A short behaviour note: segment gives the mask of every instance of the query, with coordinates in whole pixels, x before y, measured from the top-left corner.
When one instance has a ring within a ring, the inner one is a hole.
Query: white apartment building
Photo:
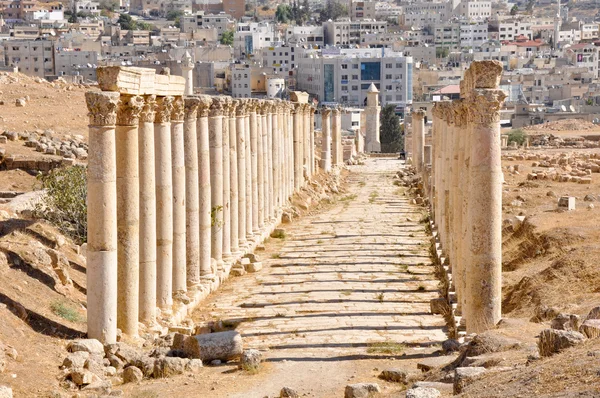
[[[460,23],[460,44],[461,48],[473,48],[480,47],[484,43],[488,41],[488,23],[484,21],[476,22],[470,21],[465,21]]]
[[[250,98],[252,93],[251,80],[251,70],[250,65],[244,64],[231,64],[231,96],[234,98]]]
[[[368,89],[372,82],[379,89],[382,105],[394,104],[402,109],[412,103],[412,83],[413,59],[388,48],[374,49],[334,49],[308,52],[298,60],[298,89],[309,93],[322,103],[335,103],[352,106],[365,106]]]
[[[470,19],[483,19],[490,18],[492,14],[492,9],[490,1],[467,0],[463,0],[454,10],[454,15]]]
[[[293,44],[307,44],[311,45],[324,46],[324,41],[323,26],[288,26],[285,37],[287,42]]]
[[[259,52],[261,48],[274,46],[279,40],[279,34],[274,24],[270,24],[266,22],[251,22],[247,23],[238,23],[234,37],[234,54],[236,58],[244,58],[252,55],[256,52]]]
[[[335,21],[328,21],[323,23],[323,31],[326,45],[331,45],[344,46],[352,44],[361,44],[361,37],[366,34],[385,34],[387,31],[387,21],[364,20],[358,21],[351,21],[347,19]]]
[[[434,35],[434,41],[436,48],[444,48],[450,51],[458,51],[460,47],[461,33],[461,25],[456,22],[452,23],[447,23],[435,26]]]
[[[296,59],[298,55],[299,48],[292,45],[283,45],[285,46],[273,47],[267,47],[262,49],[262,66],[272,68],[274,73],[284,75],[290,75],[297,64]]]
[[[368,19],[375,20],[376,16],[376,4],[379,2],[369,0],[365,1],[350,1],[350,11],[352,20],[357,20]]]
[[[59,76],[68,75],[66,76],[81,75],[86,79],[92,81],[96,81],[96,69],[98,62],[98,53],[95,51],[59,51],[55,53],[55,74]]]
[[[54,45],[52,41],[46,40],[11,40],[2,42],[4,48],[5,64],[8,66],[14,66],[18,67],[20,72],[30,76],[37,76],[43,78],[48,75],[54,75]]]
[[[581,40],[589,40],[598,39],[599,25],[598,23],[590,23],[586,24],[582,24],[581,27]]]
[[[100,5],[100,3],[95,1],[76,1],[75,4],[75,11],[78,12],[82,12],[91,14],[95,16],[99,16],[101,12]]]
[[[501,41],[513,41],[519,36],[524,36],[531,40],[533,36],[532,28],[532,23],[523,21],[512,21],[508,22],[503,22],[499,23],[498,30],[498,39]]]
[[[194,15],[182,17],[180,26],[181,32],[190,33],[196,30],[215,28],[217,32],[218,38],[220,40],[223,33],[233,29],[235,22],[231,15],[225,13],[213,14],[204,14],[204,12],[199,12]]]
[[[408,5],[402,7],[402,14],[400,15],[398,20],[400,25],[415,27],[422,27],[444,23],[449,19],[452,11],[452,3],[450,2],[443,3],[439,2],[419,2]]]

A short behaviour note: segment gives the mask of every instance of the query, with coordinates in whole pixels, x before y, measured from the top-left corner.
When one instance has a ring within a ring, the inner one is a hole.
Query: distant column
[[[199,96],[200,101],[198,110],[197,129],[198,154],[199,186],[200,243],[200,253],[199,257],[200,265],[200,278],[206,280],[213,280],[215,276],[211,261],[211,179],[210,156],[209,125],[208,117],[212,100],[210,96]]]
[[[279,100],[275,100],[272,110],[272,115],[271,144],[272,155],[271,170],[270,172],[272,177],[273,185],[273,193],[272,197],[273,209],[273,217],[278,218],[279,209],[281,204],[280,199],[281,180],[280,175],[281,168],[279,166],[279,147],[280,143],[279,124],[279,115],[281,104]]]
[[[200,101],[197,97],[190,97],[185,99],[184,134],[185,187],[186,225],[186,280],[188,290],[196,290],[200,282],[200,226],[199,203],[199,184],[197,128],[197,114]]]
[[[188,51],[186,51],[182,59],[181,66],[182,72],[185,79],[185,90],[184,95],[189,96],[194,95],[193,82],[193,75],[194,63],[192,58]]]
[[[239,220],[239,214],[238,205],[239,201],[238,190],[238,164],[237,141],[237,113],[240,100],[233,100],[230,110],[229,121],[229,160],[230,166],[229,170],[230,174],[230,226],[231,252],[237,254],[239,251],[239,228],[238,224]]]
[[[248,100],[241,100],[240,98],[237,108],[236,142],[237,146],[237,161],[238,197],[238,228],[239,246],[243,247],[247,244],[246,235],[246,223],[247,219],[246,214],[246,145],[245,122]]]
[[[341,128],[341,116],[340,109],[334,108],[332,111],[332,167],[340,167],[343,163],[343,154]]]
[[[261,232],[264,227],[265,201],[264,191],[265,183],[264,168],[263,135],[263,131],[266,127],[264,121],[264,116],[266,104],[265,101],[260,101],[257,111],[257,147],[256,151],[257,163],[257,203],[258,227]]]
[[[147,325],[154,325],[156,321],[156,289],[157,277],[156,260],[157,256],[156,223],[156,197],[155,162],[154,124],[156,105],[156,98],[153,94],[145,97],[145,104],[140,117],[139,140],[139,201],[140,209],[139,220],[140,242],[140,281],[139,320]]]
[[[274,209],[274,191],[273,168],[273,133],[274,129],[273,124],[273,115],[275,107],[274,101],[268,101],[266,117],[267,126],[265,130],[265,137],[266,147],[265,152],[267,161],[265,175],[268,180],[267,193],[266,195],[267,199],[267,205],[268,209],[267,214],[267,218],[270,222],[274,221],[275,216]]]
[[[218,270],[222,270],[224,265],[222,256],[223,252],[223,231],[222,227],[223,221],[223,135],[222,124],[224,100],[219,97],[213,97],[209,115],[209,134],[210,156],[211,198],[211,220],[212,224],[211,233],[211,255],[217,262]]]
[[[259,222],[258,175],[258,155],[259,115],[258,116],[259,101],[255,99],[250,115],[250,138],[251,168],[251,182],[252,204],[252,234],[259,234]]]
[[[172,305],[173,241],[173,197],[171,139],[171,115],[173,108],[174,97],[157,97],[157,112],[155,118],[155,155],[156,177],[157,219],[157,305],[164,313],[170,313]]]
[[[172,199],[173,207],[173,293],[177,299],[183,299],[182,294],[187,291],[186,250],[186,186],[185,163],[184,122],[185,110],[183,97],[175,97],[171,118],[171,137],[172,171],[173,195]]]
[[[116,167],[117,201],[118,255],[118,302],[117,325],[126,335],[137,336],[138,332],[139,300],[139,182],[138,129],[139,117],[145,102],[141,96],[121,95],[117,114],[116,133]]]
[[[231,193],[230,180],[230,145],[229,141],[230,115],[232,108],[232,101],[231,97],[224,97],[224,112],[222,120],[222,132],[223,136],[222,141],[223,167],[223,223],[222,227],[223,233],[223,249],[222,249],[224,261],[230,261],[232,256],[231,247],[231,202],[230,197]]]
[[[117,327],[117,222],[116,157],[115,128],[119,94],[110,92],[87,92],[85,96],[90,118],[89,130],[88,186],[87,201],[88,205],[87,262],[87,285],[88,337],[97,339],[104,343],[116,343]]]
[[[294,176],[294,187],[297,191],[300,189],[302,182],[302,175],[304,151],[303,147],[302,122],[303,110],[302,112],[303,105],[295,102],[292,109],[293,123],[293,154]]]
[[[381,108],[379,102],[379,91],[372,82],[367,92],[367,106],[364,111],[366,124],[365,129],[365,144],[367,152],[381,152],[380,133],[380,116]]]
[[[309,175],[312,176],[316,173],[315,156],[316,147],[315,149],[314,123],[314,109],[311,105],[308,108],[309,117],[308,118],[308,124],[307,129],[308,127],[309,141],[309,159],[310,169]]]
[[[245,190],[246,198],[246,238],[248,241],[252,241],[254,236],[253,231],[253,202],[252,179],[252,164],[251,141],[251,131],[250,114],[255,113],[256,99],[249,99],[247,105],[247,112],[244,119],[245,125],[244,131],[245,135],[245,139],[244,143],[245,147],[245,180],[246,186]]]
[[[322,108],[321,112],[322,122],[322,137],[321,160],[321,168],[326,172],[331,171],[331,118],[330,120],[331,109],[327,108]]]
[[[413,147],[412,151],[413,153],[413,163],[416,169],[417,173],[422,173],[424,166],[424,123],[425,111],[419,109],[412,112],[413,139],[412,143]]]

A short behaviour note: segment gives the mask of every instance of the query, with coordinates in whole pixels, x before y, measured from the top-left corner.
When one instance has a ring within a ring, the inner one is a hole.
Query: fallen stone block
[[[245,265],[245,268],[246,272],[250,273],[254,273],[260,271],[262,268],[262,262],[255,262]]]
[[[423,371],[423,372],[427,372],[431,370],[443,368],[453,362],[458,357],[455,355],[447,355],[449,356],[444,356],[424,358],[420,360],[417,364],[417,368]]]
[[[217,359],[226,361],[240,357],[243,351],[243,343],[241,335],[235,331],[226,331],[217,333],[203,334],[190,337],[184,342],[184,352],[187,357],[192,358],[200,359],[204,361],[209,361]]]
[[[65,368],[82,369],[89,358],[91,353],[84,351],[78,351],[68,354],[67,356],[63,361],[62,366]]]
[[[101,354],[103,357],[105,353],[103,344],[99,341],[95,339],[80,339],[72,341],[68,344],[67,349],[70,352],[74,352],[83,351],[87,352],[91,354]]]
[[[13,398],[13,395],[12,390],[10,387],[4,386],[0,386],[0,398]]]
[[[184,373],[189,359],[185,358],[171,357],[165,357],[156,360],[154,364],[154,372],[153,374],[154,378],[165,378]]]
[[[600,336],[600,320],[598,319],[591,319],[584,321],[579,330],[579,332],[586,336],[588,338],[599,338]]]
[[[78,386],[87,385],[100,380],[97,375],[88,370],[74,370],[69,375],[72,381]]]
[[[435,298],[430,300],[430,309],[432,314],[445,314],[448,310],[448,304],[446,299],[442,297],[438,297],[440,298]]]
[[[381,392],[379,385],[375,383],[358,383],[356,384],[347,385],[345,389],[345,393],[344,398],[370,398],[373,393],[377,393]]]
[[[439,390],[432,388],[428,388],[418,387],[408,390],[406,393],[406,398],[437,398],[441,396],[441,394]]]
[[[126,368],[125,368],[123,372],[123,382],[126,383],[138,383],[142,381],[144,376],[142,370],[134,366],[130,366]]]
[[[380,379],[391,382],[402,383],[406,382],[407,377],[407,373],[405,371],[398,369],[386,369],[381,372],[378,377]]]
[[[287,387],[283,387],[280,392],[280,398],[299,398],[299,394],[294,389]]]
[[[596,307],[591,310],[586,318],[586,320],[595,319],[600,319],[600,306]]]
[[[254,371],[258,369],[262,360],[262,354],[260,351],[253,349],[248,349],[243,352],[240,359],[239,368],[248,371]]]
[[[551,325],[551,329],[562,330],[573,330],[578,331],[580,326],[580,319],[578,315],[572,314],[566,314],[562,313],[552,320]]]
[[[460,394],[467,385],[471,383],[477,378],[486,372],[486,369],[482,367],[464,367],[455,369],[455,374],[454,378],[453,391],[454,394]]]
[[[563,350],[577,345],[581,343],[585,340],[585,336],[577,331],[569,331],[550,329],[545,329],[540,334],[538,345],[539,351],[541,356],[550,356]]]

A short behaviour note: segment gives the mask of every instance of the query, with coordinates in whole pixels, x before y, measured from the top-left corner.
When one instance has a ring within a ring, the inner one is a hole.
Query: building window
[[[386,74],[385,77],[385,79],[390,80],[392,79],[392,75],[390,74]]]
[[[392,68],[392,64],[385,64],[385,68],[390,69]]]
[[[386,85],[385,88],[387,90],[392,90],[392,85]]]
[[[342,69],[347,69],[348,67],[348,65],[346,64],[342,64],[341,68],[342,66]]]
[[[352,80],[358,80],[359,79],[358,75],[352,75]]]
[[[357,85],[353,85],[352,88],[353,91],[357,91],[358,90],[358,86]]]
[[[353,64],[352,67],[352,69],[359,69],[359,65],[357,64]]]
[[[390,101],[392,100],[392,96],[390,95],[386,95],[385,97],[386,101]]]
[[[348,75],[342,75],[341,78],[341,80],[345,81],[343,80],[348,80]]]

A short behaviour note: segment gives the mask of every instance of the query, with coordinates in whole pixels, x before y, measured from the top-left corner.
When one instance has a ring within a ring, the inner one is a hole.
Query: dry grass
[[[404,344],[394,342],[390,341],[380,342],[368,343],[367,348],[367,353],[390,354],[402,354],[406,348]]]

